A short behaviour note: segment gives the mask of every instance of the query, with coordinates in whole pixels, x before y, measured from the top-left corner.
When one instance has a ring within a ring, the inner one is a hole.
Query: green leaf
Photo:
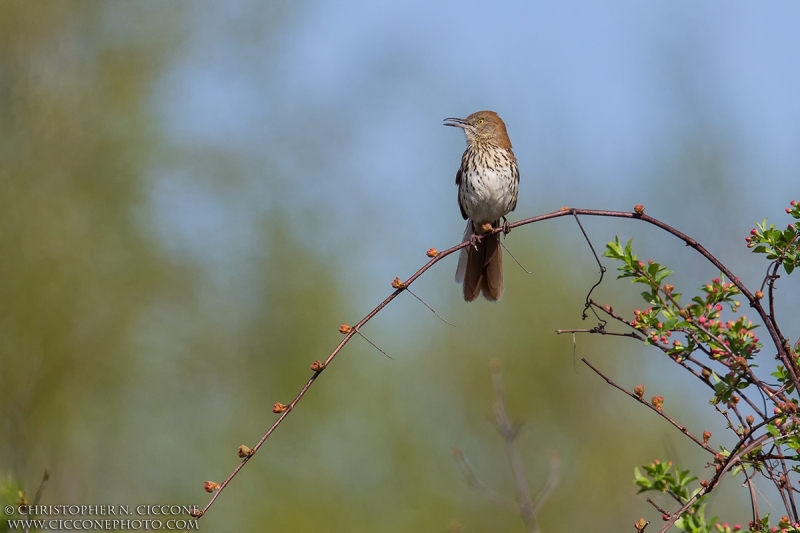
[[[641,293],[641,297],[648,303],[653,306],[657,306],[661,304],[657,296],[650,292],[645,291]]]
[[[603,255],[610,258],[615,259],[623,259],[623,253],[621,245],[617,236],[614,242],[610,242],[606,244],[606,250]]]

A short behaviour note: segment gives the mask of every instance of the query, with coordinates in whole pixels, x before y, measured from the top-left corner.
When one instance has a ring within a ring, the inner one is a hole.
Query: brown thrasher
[[[494,111],[479,111],[463,119],[451,118],[445,119],[444,125],[462,128],[466,136],[467,148],[462,156],[461,165],[456,174],[456,184],[458,188],[458,202],[463,218],[468,220],[464,240],[470,239],[471,245],[461,250],[455,280],[462,284],[464,299],[469,302],[475,300],[481,292],[485,298],[491,301],[500,300],[504,291],[501,247],[499,233],[479,238],[479,236],[499,227],[501,217],[505,222],[505,215],[515,209],[518,197],[519,171],[505,124]],[[503,227],[508,232],[507,221]]]

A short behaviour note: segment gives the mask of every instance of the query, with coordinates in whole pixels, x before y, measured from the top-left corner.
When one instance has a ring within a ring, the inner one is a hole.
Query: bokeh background
[[[743,247],[753,222],[768,216],[783,225],[783,208],[800,195],[800,4],[789,1],[765,4],[680,1],[412,2],[293,0],[218,2],[0,2],[0,479],[33,494],[45,469],[51,474],[42,504],[205,504],[204,480],[222,480],[237,463],[236,446],[254,443],[273,421],[272,403],[290,400],[310,374],[309,366],[339,342],[338,324],[353,323],[389,293],[392,277],[405,278],[425,262],[424,250],[457,244],[464,226],[455,201],[454,175],[465,143],[459,131],[441,126],[441,119],[493,108],[506,120],[522,172],[521,196],[513,220],[570,206],[630,210],[634,204],[696,237],[751,285],[759,283],[766,265]],[[357,337],[339,356],[293,413],[199,523],[206,531],[523,531],[522,522],[467,486],[450,450],[460,446],[482,482],[513,498],[513,484],[502,442],[491,425],[490,359],[502,364],[511,416],[524,422],[518,442],[533,491],[545,483],[552,451],[561,454],[561,481],[540,516],[541,531],[628,531],[639,516],[660,520],[632,485],[633,467],[660,457],[702,471],[706,459],[660,419],[603,383],[575,359],[586,357],[622,384],[665,396],[665,409],[697,433],[711,429],[715,445],[732,443],[707,402],[709,393],[672,368],[659,352],[615,338],[578,337],[555,336],[554,329],[592,326],[580,320],[584,296],[598,269],[573,220],[562,219],[515,230],[505,242],[533,276],[506,260],[507,292],[501,303],[464,304],[452,279],[456,258],[441,262],[414,285],[414,291],[457,327],[445,325],[406,293],[370,323],[364,333],[396,359],[391,361]],[[717,274],[674,239],[630,221],[587,219],[583,222],[597,249],[617,235],[678,271],[674,282],[684,293]],[[711,511],[732,521],[748,521],[745,491],[731,481],[711,498]],[[628,316],[638,304],[635,288],[611,275],[595,295]],[[798,282],[781,279],[783,330],[798,336]],[[781,508],[764,487],[767,511]]]

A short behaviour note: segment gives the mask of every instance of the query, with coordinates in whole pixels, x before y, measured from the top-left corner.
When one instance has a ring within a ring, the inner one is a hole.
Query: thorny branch
[[[677,511],[672,513],[670,517],[659,531],[659,533],[664,533],[670,529],[674,524],[683,514],[688,509],[703,496],[711,491],[719,482],[724,474],[734,466],[741,462],[742,457],[761,446],[773,436],[766,434],[754,440],[749,444],[742,446],[745,441],[744,439],[738,443],[728,458],[717,471],[711,480],[704,486]]]
[[[577,216],[591,216],[632,219],[645,222],[673,235],[695,250],[734,283],[762,319],[776,348],[778,357],[787,369],[796,390],[800,390],[799,370],[795,362],[790,356],[788,341],[782,337],[774,321],[774,311],[768,313],[761,304],[761,298],[751,293],[735,275],[713,255],[694,239],[667,224],[647,215],[639,207],[633,212],[570,208],[563,208],[557,211],[524,219],[508,225],[508,230],[519,227],[565,216],[574,216],[581,229],[582,233],[587,236]],[[324,370],[359,331],[367,323],[422,275],[444,258],[470,245],[468,240],[439,253],[432,249],[427,253],[431,259],[393,292],[352,327],[343,328],[344,337],[322,363],[316,361],[312,367],[313,373],[288,405],[276,404],[276,410],[280,415],[254,446],[245,453],[240,452],[241,460],[226,479],[220,484],[214,484],[212,497],[203,509],[194,513],[195,518],[201,518],[214,503],[222,492],[265,442],[292,411]],[[692,502],[690,502],[680,512],[673,514],[673,518],[661,531],[666,531],[669,527]],[[505,230],[501,227],[477,238],[482,238]],[[601,269],[601,277],[605,270],[591,247]],[[702,494],[708,492],[713,487],[712,483]],[[590,307],[592,303],[587,296],[587,303]],[[719,471],[715,480],[721,476]]]
[[[626,394],[640,403],[646,406],[658,414],[676,428],[687,436],[705,450],[713,455],[717,453],[715,450],[689,432],[687,428],[679,424],[665,413],[663,411],[660,405],[648,402],[641,396],[625,389],[606,376],[584,358],[580,360],[602,378],[610,385],[620,391]]]

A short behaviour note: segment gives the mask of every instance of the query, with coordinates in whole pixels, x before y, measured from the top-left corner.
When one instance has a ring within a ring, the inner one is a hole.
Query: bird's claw
[[[481,241],[482,237],[481,236],[476,234],[472,234],[469,239],[470,246],[476,250],[477,252],[478,248],[477,244]]]
[[[510,233],[511,229],[510,225],[508,221],[505,217],[501,217],[503,218],[503,224],[502,226],[503,232],[506,236]]]

